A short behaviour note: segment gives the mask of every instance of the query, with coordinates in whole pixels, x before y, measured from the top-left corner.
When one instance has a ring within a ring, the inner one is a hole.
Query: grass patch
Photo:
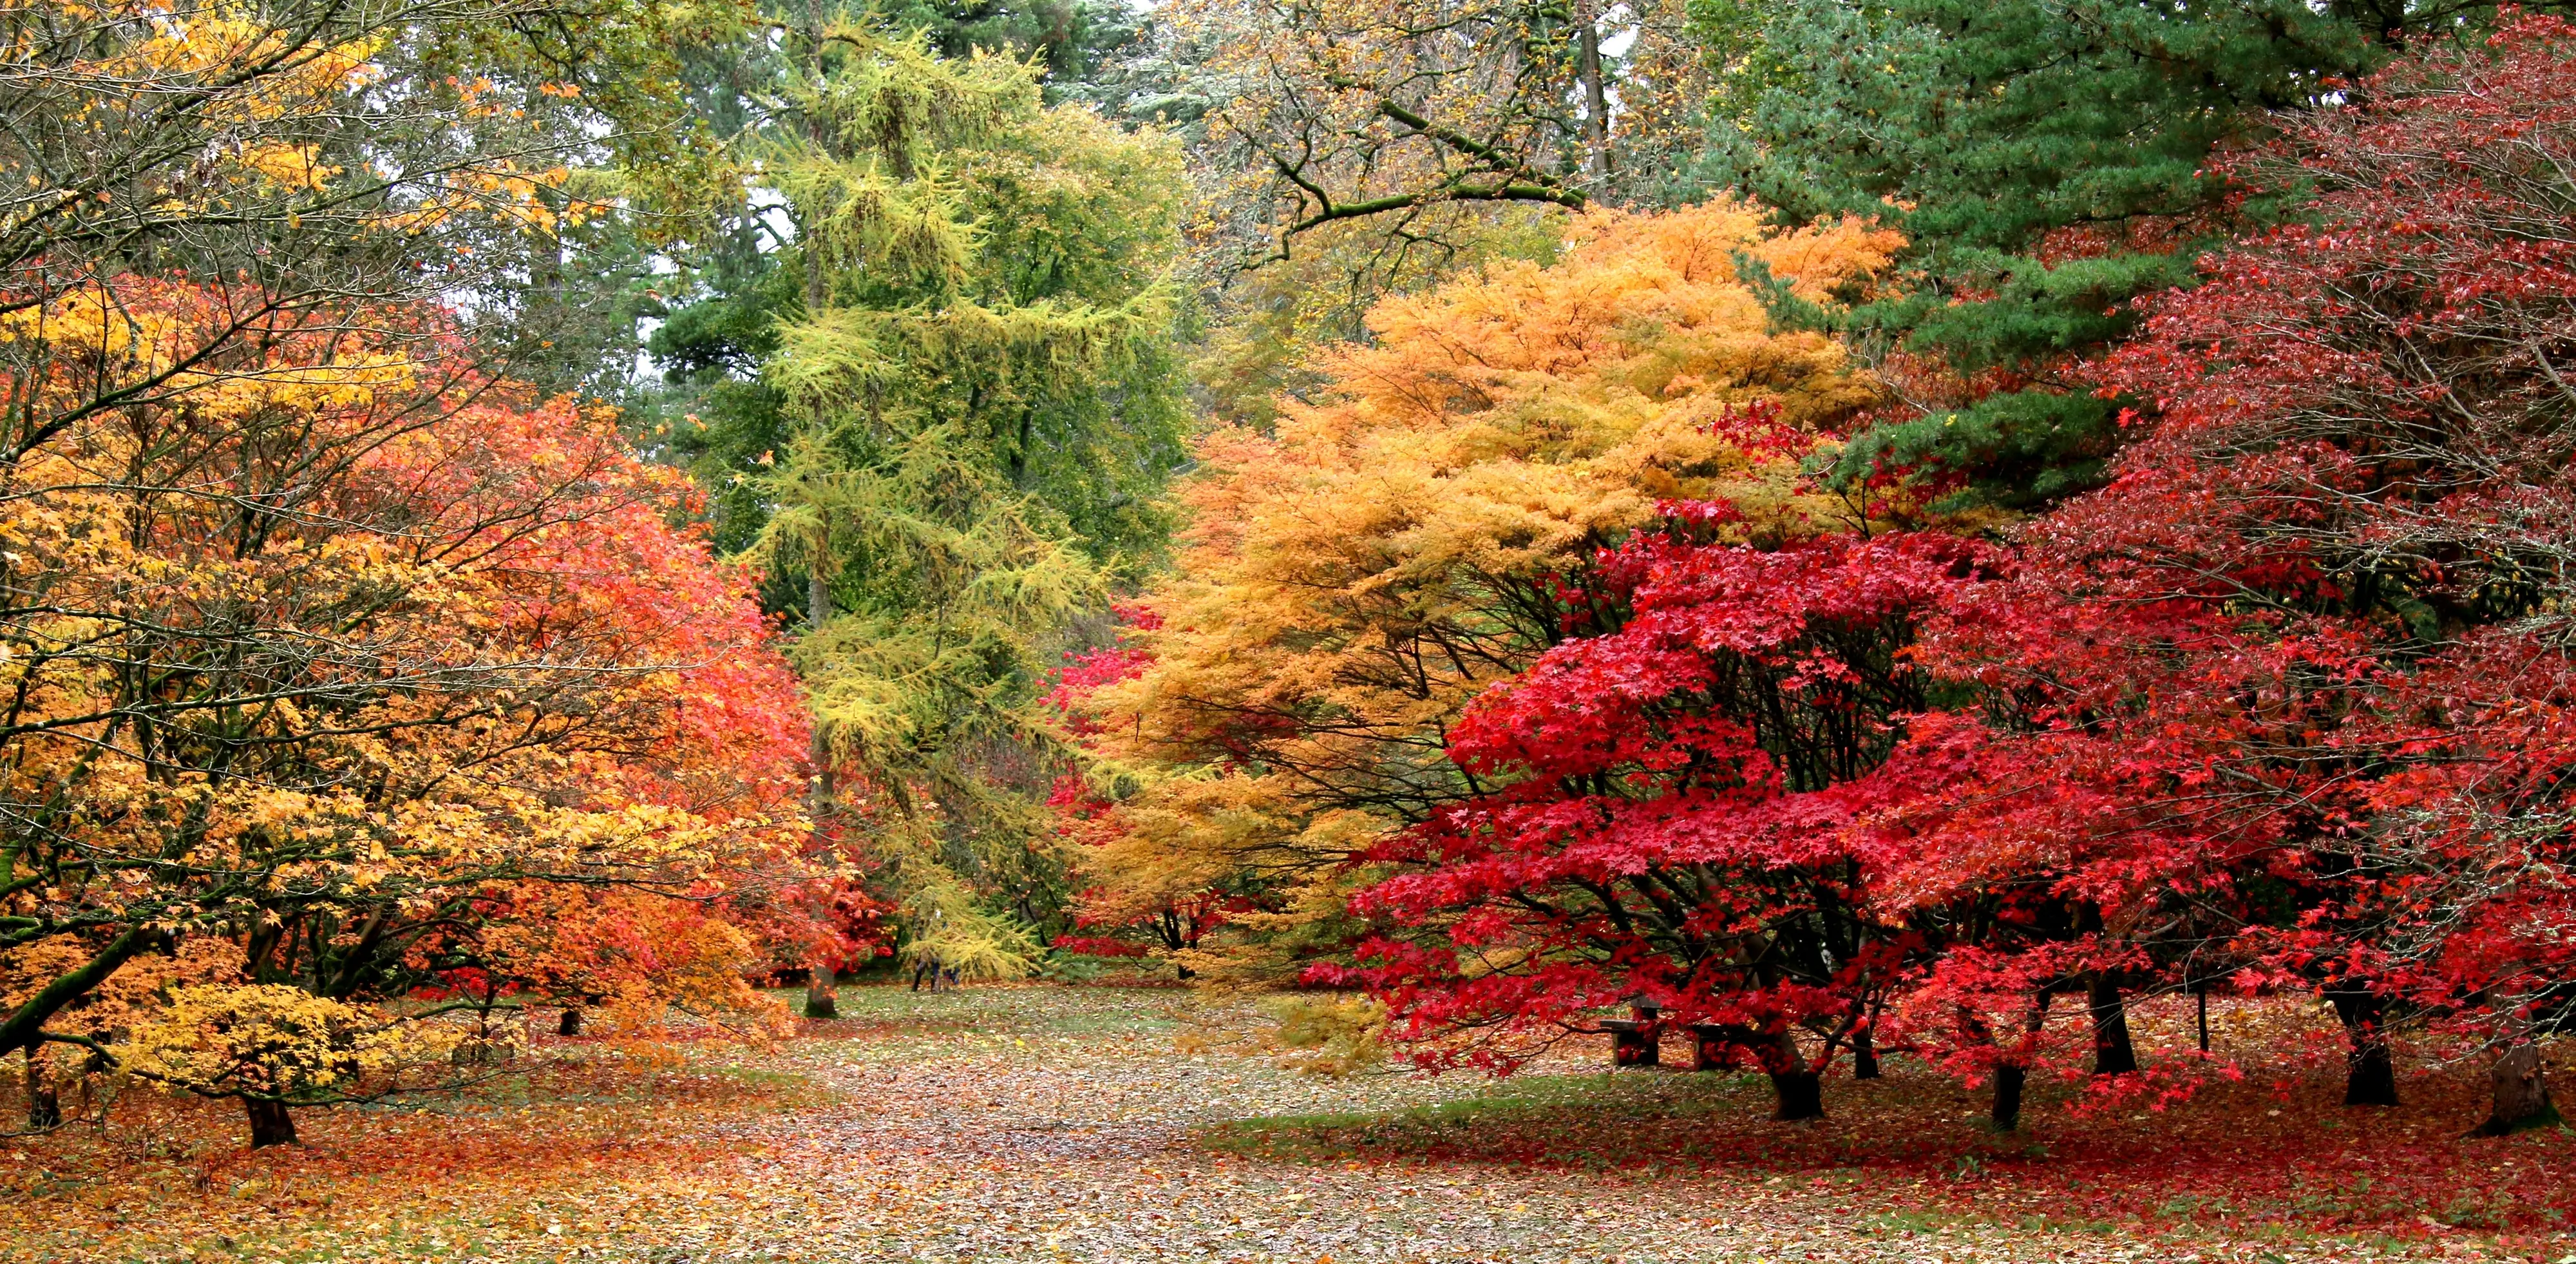
[[[1167,1035],[1179,1027],[1174,1007],[1188,1002],[1187,996],[1166,988],[1063,987],[1038,985],[993,985],[920,993],[898,984],[842,987],[836,996],[837,1019],[810,1021],[809,1030],[820,1036],[864,1036],[870,1039],[930,1038],[981,1035],[1072,1037]],[[802,990],[776,992],[780,1000],[801,1011]]]
[[[1764,1092],[1757,1078],[1631,1073],[1588,1075],[1532,1075],[1505,1080],[1464,1097],[1392,1111],[1270,1116],[1217,1124],[1199,1134],[1202,1147],[1219,1153],[1310,1162],[1376,1159],[1539,1161],[1582,1167],[1621,1166],[1631,1159],[1670,1160],[1671,1154],[1642,1155],[1619,1137],[1643,1124],[1670,1125],[1743,1108],[1748,1095]]]

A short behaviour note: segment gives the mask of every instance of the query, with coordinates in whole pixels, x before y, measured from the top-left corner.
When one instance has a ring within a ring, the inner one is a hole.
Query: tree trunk
[[[2491,1116],[2473,1135],[2500,1136],[2559,1123],[2562,1119],[2547,1089],[2538,1046],[2527,1042],[2513,1045],[2498,1057],[2491,1071],[2493,1094]]]
[[[1881,1078],[1881,1067],[1870,1033],[1866,1028],[1853,1033],[1854,1079],[1873,1080]]]
[[[283,1144],[292,1144],[298,1140],[290,1109],[284,1103],[244,1098],[251,1134],[251,1144],[254,1149]]]
[[[2018,1064],[2003,1063],[1995,1068],[1990,1119],[1993,1128],[1999,1132],[2009,1132],[2018,1129],[2026,1080],[2026,1069]]]
[[[825,822],[833,810],[836,786],[824,727],[818,721],[812,728],[810,754],[815,776],[810,803],[817,847],[826,842]],[[811,545],[807,594],[809,634],[819,633],[832,615],[832,606],[825,551],[828,541],[819,529]],[[809,1019],[837,1019],[833,968],[820,962],[812,968],[802,1014]],[[809,249],[809,304],[819,299],[818,250]]]
[[[40,1046],[28,1046],[23,1051],[25,1059],[24,1075],[28,1128],[33,1131],[49,1130],[60,1126],[63,1118],[58,1095],[47,1079]]]
[[[1823,1118],[1824,1114],[1821,1098],[1820,1075],[1812,1070],[1771,1072],[1769,1077],[1774,1088],[1777,1102],[1776,1119],[1783,1121],[1798,1121]]]
[[[2386,998],[2364,991],[2334,991],[2326,994],[2348,1036],[2348,1067],[2345,1106],[2399,1106],[2391,1053],[2383,1024]]]
[[[2131,1074],[2139,1070],[2116,975],[2107,971],[2094,971],[2087,981],[2087,1000],[2093,1025],[2095,1053],[2093,1075]]]
[[[815,1019],[837,1019],[834,970],[827,965],[818,965],[812,968],[803,1011],[805,1017]]]
[[[1585,112],[1583,128],[1588,170],[1596,182],[1606,182],[1611,172],[1608,126],[1608,106],[1600,48],[1599,23],[1589,3],[1577,9],[1577,74],[1583,88]]]
[[[2017,1130],[2023,1104],[2028,1070],[2019,1063],[2000,1061],[1996,1069],[1990,1113],[1990,1124],[1998,1133]],[[2023,1049],[2027,1050],[2043,1031],[2054,994],[2054,985],[2040,987],[2025,1019]]]
[[[826,818],[833,811],[836,788],[827,735],[818,721],[812,728],[809,754],[815,776],[811,797],[811,807],[817,844],[823,842]],[[808,635],[818,634],[832,616],[833,608],[828,576],[828,536],[819,528],[810,544],[808,587]]]
[[[581,1034],[583,1026],[583,1012],[579,1006],[567,1006],[562,1013],[558,1027],[558,1035],[566,1037],[576,1037]]]
[[[1824,1114],[1821,1098],[1821,1078],[1818,1071],[1807,1068],[1792,1035],[1784,1030],[1778,1037],[1776,1050],[1767,1069],[1777,1100],[1777,1120],[1798,1121],[1823,1118]]]

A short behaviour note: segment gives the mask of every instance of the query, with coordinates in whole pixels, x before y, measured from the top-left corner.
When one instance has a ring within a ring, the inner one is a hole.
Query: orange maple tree
[[[72,295],[0,321],[0,340],[45,344],[8,390],[33,404],[93,397],[100,377],[143,375],[163,383],[156,399],[130,407],[80,410],[9,470],[0,527],[0,634],[10,698],[0,719],[0,792],[16,820],[0,870],[0,1047],[25,1050],[32,1085],[44,1045],[85,1045],[109,1060],[131,1041],[137,1070],[250,1103],[256,1141],[291,1138],[288,1104],[358,1093],[390,1052],[379,1036],[416,1019],[361,1006],[432,986],[489,1011],[500,979],[556,997],[619,999],[642,1021],[674,1003],[706,1013],[760,1011],[744,979],[772,942],[816,938],[834,880],[797,808],[805,735],[796,689],[740,574],[718,567],[687,520],[696,494],[678,473],[639,462],[605,416],[483,375],[437,313],[403,309],[278,312],[212,288],[131,278],[110,306]],[[298,988],[312,1005],[193,992],[166,1017],[189,1030],[58,1022],[135,959],[180,950],[204,938],[236,944],[238,962],[206,972],[205,987]],[[249,1023],[283,1049],[320,1041],[349,1075],[196,1074],[185,1051],[222,1047]]]
[[[1312,366],[1327,385],[1312,401],[1282,397],[1275,433],[1221,428],[1198,444],[1207,471],[1183,490],[1194,515],[1176,573],[1144,598],[1162,626],[1137,638],[1153,659],[1135,680],[1103,684],[1094,696],[1098,751],[1133,782],[1114,815],[1115,837],[1085,855],[1100,911],[1149,912],[1180,886],[1257,897],[1260,910],[1233,914],[1229,942],[1176,954],[1189,967],[1283,978],[1288,960],[1347,935],[1346,899],[1368,876],[1348,863],[1388,833],[1479,787],[1443,751],[1448,730],[1477,691],[1524,668],[1564,633],[1566,583],[1600,550],[1654,520],[1660,498],[1725,499],[1745,509],[1737,535],[1806,535],[1848,519],[1848,506],[1801,490],[1800,465],[1878,392],[1830,337],[1777,329],[1761,288],[1763,277],[1812,303],[1866,293],[1898,240],[1857,220],[1786,233],[1767,228],[1757,208],[1723,200],[1660,215],[1600,212],[1578,220],[1556,263],[1500,262],[1420,296],[1389,299],[1370,314],[1373,342],[1328,348]]]

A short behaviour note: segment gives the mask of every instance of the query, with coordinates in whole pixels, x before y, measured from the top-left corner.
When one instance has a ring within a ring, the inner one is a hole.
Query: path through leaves
[[[1536,1162],[1414,1144],[1268,1148],[1244,1142],[1288,1116],[1279,1135],[1324,1136],[1358,1119],[1360,1138],[1467,1125],[1481,1109],[1507,1124],[1533,1091],[1469,1077],[1308,1079],[1220,1043],[1248,1015],[1170,991],[1027,987],[922,995],[890,989],[846,990],[843,1019],[766,1050],[698,1051],[687,1065],[609,1058],[601,1048],[552,1047],[564,1066],[432,1116],[316,1111],[296,1153],[241,1153],[230,1115],[131,1101],[101,1140],[72,1133],[8,1144],[0,1237],[11,1258],[93,1262],[179,1259],[620,1261],[703,1264],[725,1261],[1219,1261],[1369,1264],[1421,1261],[1892,1262],[2361,1259],[2446,1250],[2441,1241],[2155,1238],[2043,1216],[1948,1216],[1893,1208],[1928,1204],[1855,1169],[1779,1172],[1756,1164],[1636,1166],[1601,1138]],[[1758,1107],[1759,1091],[1718,1089],[1714,1076],[1646,1075],[1534,1079],[1597,1122],[1651,1097],[1666,1124],[1704,1108],[1711,1126]],[[1590,1072],[1588,1045],[1551,1070]],[[2448,1251],[2484,1256],[2486,1244],[2460,1239]],[[1660,1153],[1671,1129],[1636,1134]]]

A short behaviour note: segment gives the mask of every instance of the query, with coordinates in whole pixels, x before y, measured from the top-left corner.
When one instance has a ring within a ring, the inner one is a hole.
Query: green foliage
[[[923,883],[905,904],[905,918],[910,934],[900,953],[905,965],[954,971],[961,979],[973,981],[1004,981],[1024,978],[1039,972],[1045,951],[1033,929],[1020,919],[981,908],[974,894],[953,880],[939,879]]]
[[[991,471],[959,455],[967,446],[953,428],[938,426],[911,436],[884,458],[859,464],[809,434],[769,487],[787,506],[766,538],[774,549],[795,548],[809,567],[814,540],[825,541],[834,615],[804,637],[795,654],[827,740],[842,758],[860,763],[909,812],[916,786],[989,825],[1014,817],[1007,796],[996,798],[976,758],[993,745],[1044,743],[1044,732],[1023,705],[1046,647],[1072,618],[1107,598],[1105,577],[1034,501],[1010,494]]]
[[[724,118],[706,111],[693,83],[705,66],[736,64],[757,42],[752,6],[739,0],[573,0],[501,19],[482,17],[428,26],[389,46],[381,56],[394,81],[418,86],[441,117],[490,120],[486,154],[522,154],[521,166],[565,168],[560,184],[539,188],[535,198],[552,216],[487,234],[473,249],[497,275],[464,306],[482,317],[480,335],[510,360],[513,375],[543,388],[614,400],[629,393],[639,318],[658,314],[654,254],[704,234],[739,202],[741,183]],[[533,133],[544,148],[509,133]]]
[[[2367,67],[2374,52],[2361,26],[2294,0],[2237,0],[2183,7],[2091,0],[2072,3],[1899,0],[1881,5],[1805,0],[1777,13],[1759,55],[1773,64],[1781,85],[1763,95],[1751,125],[1771,151],[1746,170],[1756,193],[1800,217],[1884,211],[1887,199],[1907,205],[1907,231],[1934,250],[2023,251],[2052,229],[2203,212],[2226,187],[2205,162],[2214,147],[2257,132],[2257,112],[2309,106],[2329,90],[2326,79]]]
[[[677,313],[658,341],[672,367],[707,381],[711,416],[664,431],[707,472],[728,464],[724,527],[771,567],[779,593],[805,587],[809,630],[795,651],[830,762],[863,780],[869,834],[906,905],[910,949],[987,978],[1026,975],[1044,950],[1026,925],[1061,915],[1064,874],[1035,795],[1068,756],[1036,699],[1045,671],[1079,622],[1157,557],[1170,530],[1162,485],[1181,461],[1187,420],[1174,351],[1184,305],[1175,285],[1183,182],[1175,149],[1160,135],[1123,131],[1087,108],[1044,104],[1036,65],[999,56],[939,57],[924,34],[894,35],[871,23],[806,30],[778,124],[759,137],[761,170],[796,231],[774,270],[736,269],[713,311]]]
[[[1951,504],[2037,505],[2094,483],[2116,441],[2112,408],[2088,399],[2071,367],[2134,328],[2133,300],[2190,281],[2200,247],[2285,212],[2285,203],[2250,201],[2213,164],[2213,155],[2263,139],[2272,113],[2326,102],[2341,80],[2374,66],[2394,37],[2445,31],[2490,10],[2441,5],[2400,14],[2282,0],[2163,7],[2116,0],[1700,1],[1693,16],[1723,68],[1715,141],[1717,174],[1802,221],[1854,212],[1892,221],[1909,235],[1909,293],[1855,313],[1850,329],[1861,341],[1937,362],[1957,389],[1851,446],[1834,472],[1846,482],[1898,461],[1962,490]]]
[[[964,59],[983,52],[1036,62],[1041,67],[1048,101],[1097,100],[1114,61],[1143,39],[1145,22],[1137,12],[1112,0],[898,0],[877,9],[883,26],[892,31],[920,31],[931,51],[949,59]]]
[[[666,310],[644,347],[664,372],[665,388],[641,400],[630,414],[652,448],[663,458],[689,470],[707,495],[715,545],[728,555],[749,548],[766,522],[772,504],[755,476],[787,446],[791,431],[783,394],[759,378],[760,366],[778,352],[780,319],[798,307],[797,278],[762,248],[761,234],[750,224],[739,224],[708,248],[694,283],[703,290],[698,300]]]
[[[1953,507],[1982,503],[2012,505],[2059,498],[2097,484],[2105,475],[2115,412],[2113,404],[2089,394],[2031,390],[1994,394],[1966,405],[1876,426],[1855,437],[1839,454],[1837,469],[1848,477],[1866,476],[1872,470],[1933,468],[1962,471],[1962,482],[1946,502]]]
[[[720,541],[742,548],[757,536],[774,505],[757,484],[819,408],[848,423],[835,441],[886,457],[928,426],[944,425],[1020,493],[1046,502],[1094,560],[1130,572],[1157,553],[1170,524],[1154,500],[1164,475],[1182,461],[1187,412],[1176,385],[1180,293],[1166,278],[1178,262],[1181,179],[1176,153],[1157,134],[1125,132],[1084,109],[1042,106],[1035,68],[1000,58],[940,59],[924,37],[895,38],[871,27],[845,29],[824,51],[825,72],[798,74],[785,112],[752,141],[802,240],[773,241],[774,226],[755,215],[710,245],[698,271],[705,298],[673,309],[648,344],[678,392],[662,403],[654,440],[714,492]]]

